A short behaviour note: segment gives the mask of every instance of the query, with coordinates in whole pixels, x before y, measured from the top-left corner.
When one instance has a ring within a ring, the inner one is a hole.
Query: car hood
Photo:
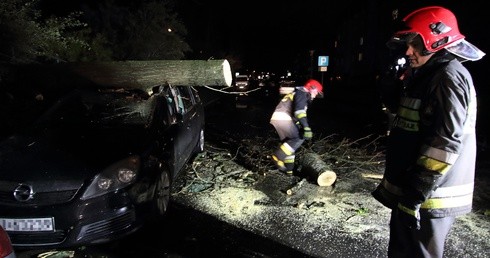
[[[54,182],[58,180],[82,182],[91,178],[109,165],[133,154],[143,153],[149,144],[148,134],[141,130],[131,131],[127,130],[122,133],[120,129],[102,130],[92,131],[88,130],[56,131],[43,131],[43,133],[14,135],[0,143],[0,181],[25,182],[45,181]]]

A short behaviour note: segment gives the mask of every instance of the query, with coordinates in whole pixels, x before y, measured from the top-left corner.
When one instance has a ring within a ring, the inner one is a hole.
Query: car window
[[[69,126],[79,128],[83,125],[88,126],[113,126],[136,125],[147,125],[152,117],[154,103],[153,99],[143,93],[134,91],[76,91],[72,94],[62,99],[42,116],[39,122],[43,124],[53,124],[57,126]]]
[[[145,96],[129,92],[99,92],[98,94],[81,96],[83,97],[82,104],[88,109],[86,114],[92,122],[95,122],[106,125],[113,125],[115,126],[127,124],[148,124],[150,118],[154,109],[153,106],[153,99],[149,99]]]
[[[167,99],[169,104],[171,105],[171,109],[177,113],[184,114],[185,112],[183,101],[179,91],[176,87],[170,86],[168,88],[168,95]]]
[[[164,90],[163,90],[166,101],[167,107],[171,116],[172,116],[177,113],[178,106],[177,102],[178,102],[174,88],[170,86],[164,86]]]
[[[164,94],[167,101],[167,104],[170,111],[171,115],[178,113],[183,115],[191,109],[195,102],[194,96],[192,90],[189,86],[166,86],[164,89]]]
[[[191,94],[191,92],[189,86],[179,86],[176,88],[178,88],[180,95],[180,100],[183,107],[184,114],[188,110],[193,106],[193,100]]]

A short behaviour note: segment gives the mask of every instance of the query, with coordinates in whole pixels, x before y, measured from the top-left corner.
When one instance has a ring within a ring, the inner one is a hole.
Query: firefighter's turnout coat
[[[376,189],[372,194],[379,202],[392,209],[397,207],[398,203],[409,203],[413,205],[420,205],[420,215],[432,218],[461,215],[471,211],[473,194],[476,156],[476,140],[475,129],[477,110],[477,103],[476,94],[471,76],[465,67],[451,54],[445,51],[439,51],[423,66],[414,71],[408,70],[403,81],[404,88],[389,137],[386,155],[386,166],[383,179]]]
[[[312,101],[310,93],[303,87],[296,87],[295,91],[284,96],[278,104],[269,122],[275,127],[281,141],[281,145],[279,147],[274,153],[273,158],[280,164],[284,165],[286,170],[290,170],[294,167],[295,153],[298,148],[302,145],[305,140],[302,136],[301,129],[309,127],[307,116],[307,110],[309,105]]]

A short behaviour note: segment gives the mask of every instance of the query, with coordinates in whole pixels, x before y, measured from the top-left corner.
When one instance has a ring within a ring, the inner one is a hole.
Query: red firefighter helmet
[[[418,35],[422,38],[425,49],[425,53],[431,53],[436,52],[444,48],[453,54],[465,60],[469,60],[473,61],[480,60],[485,54],[484,52],[466,40],[464,35],[460,33],[455,15],[448,9],[438,6],[429,6],[414,11],[405,17],[403,20],[405,28],[396,32],[387,44],[390,47],[394,46],[393,43],[406,43],[407,40],[413,39],[413,35]]]
[[[404,24],[407,28],[396,32],[391,40],[396,41],[404,41],[406,36],[416,34],[421,35],[426,51],[435,52],[457,41],[463,40],[466,37],[460,33],[455,15],[449,10],[445,8],[437,6],[428,6],[414,11],[406,16],[403,20]]]
[[[323,93],[323,88],[321,84],[321,83],[316,80],[312,79],[308,79],[310,80],[307,80],[304,86],[304,88],[308,91],[313,90],[311,89],[316,89],[319,93]]]

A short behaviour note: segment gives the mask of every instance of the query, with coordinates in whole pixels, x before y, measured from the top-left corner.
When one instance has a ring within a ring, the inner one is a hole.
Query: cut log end
[[[331,186],[336,180],[336,173],[332,170],[328,164],[323,161],[321,156],[313,152],[303,152],[298,158],[298,164],[301,164],[301,172],[312,181],[316,181],[319,186]]]
[[[331,171],[327,171],[320,173],[317,179],[317,184],[320,186],[330,186],[335,182],[337,177],[335,172]]]

